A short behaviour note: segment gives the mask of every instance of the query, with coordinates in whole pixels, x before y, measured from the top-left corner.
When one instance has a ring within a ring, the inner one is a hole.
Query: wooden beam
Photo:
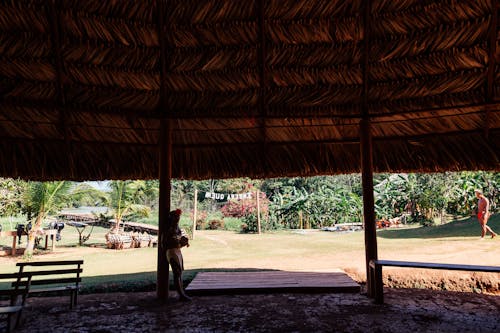
[[[258,154],[262,159],[263,174],[267,174],[268,167],[267,158],[268,154],[267,137],[267,126],[266,122],[267,114],[267,94],[266,87],[267,89],[266,64],[266,50],[265,27],[265,0],[258,0],[257,4],[258,6],[258,31],[259,35],[258,39],[259,41],[258,56],[259,78],[259,124],[262,143],[262,151]]]
[[[158,240],[157,265],[157,297],[161,300],[167,300],[169,295],[169,264],[167,263],[165,242],[166,238],[168,216],[171,209],[171,190],[172,168],[172,156],[173,152],[172,139],[172,130],[171,121],[168,114],[169,111],[167,103],[167,89],[165,83],[168,69],[166,47],[166,43],[164,35],[166,33],[164,16],[167,16],[165,0],[156,0],[156,7],[158,14],[158,38],[160,42],[160,111],[162,118],[160,126],[159,155],[159,207]]]
[[[66,111],[70,113],[88,113],[98,115],[137,116],[137,119],[146,119],[160,120],[162,115],[158,109],[149,111],[137,109],[93,109],[71,106],[66,105]],[[411,115],[417,113],[433,113],[446,112],[452,110],[457,110],[474,108],[489,108],[492,110],[500,108],[500,102],[494,102],[488,103],[478,103],[461,106],[440,107],[406,111],[371,114],[372,120],[394,116],[400,116]],[[230,109],[233,110],[241,110],[242,112],[236,115],[210,113],[202,114],[196,112],[200,110],[193,110],[195,116],[188,116],[185,112],[176,114],[174,110],[170,109],[170,118],[173,120],[203,120],[207,119],[220,120],[252,120],[259,116],[256,114],[245,112],[248,109]],[[321,119],[332,119],[330,118],[353,120],[361,120],[360,114],[328,114],[328,108],[322,109],[323,114],[318,114],[313,116],[297,115],[291,115],[286,113],[291,109],[279,108],[273,108],[273,111],[278,111],[283,114],[282,116],[276,115],[267,115],[266,119],[270,121],[275,120],[308,120],[312,118]],[[50,111],[57,107],[57,105],[49,102],[44,102],[42,106],[39,101],[32,101],[20,100],[9,98],[0,101],[0,107],[12,107],[31,108],[37,110],[43,110]],[[300,114],[300,110],[305,110],[302,113],[318,109],[319,108],[296,108],[292,110]],[[214,111],[220,111],[220,109],[214,109]],[[208,112],[207,109],[202,112]]]
[[[479,134],[483,133],[482,129],[467,131],[457,131],[442,133],[431,133],[423,135],[403,136],[377,137],[371,139],[375,142],[408,141],[413,141],[426,140],[430,138],[453,136],[459,136]],[[360,145],[361,141],[359,138],[353,137],[352,138],[324,140],[315,140],[277,141],[268,142],[268,146],[272,146],[305,145],[337,144],[344,145]],[[73,144],[89,146],[124,146],[141,148],[146,149],[158,149],[160,143],[150,144],[131,142],[117,142],[97,140],[95,141],[80,141],[72,140]],[[189,144],[173,144],[174,149],[218,148],[222,148],[235,146],[242,147],[257,146],[261,142],[254,142],[209,143]],[[65,140],[58,138],[28,138],[0,136],[0,141],[5,142],[20,143],[24,142],[32,144],[37,143],[62,144]],[[496,134],[500,132],[500,128],[490,129],[490,134],[494,133]]]
[[[363,118],[360,123],[360,142],[361,164],[364,223],[367,288],[368,296],[372,297],[375,295],[373,278],[370,274],[370,261],[378,259],[375,217],[373,175],[373,146],[371,128],[371,122],[368,102],[369,98],[369,66],[370,44],[370,21],[371,11],[370,0],[363,1],[363,25],[364,29],[363,52],[363,61],[362,65],[363,73],[363,85],[362,108],[361,113]]]
[[[488,104],[493,102],[494,92],[494,87],[496,70],[496,56],[497,40],[498,12],[500,8],[498,5],[498,0],[490,2],[492,3],[492,14],[490,20],[490,24],[488,32],[488,42],[489,46],[488,55],[488,63],[486,85],[486,90],[485,103]],[[485,108],[484,125],[484,135],[487,140],[489,138],[491,111],[492,110],[488,107]]]
[[[475,115],[482,115],[487,106],[491,113],[500,112],[500,104],[494,106],[491,104],[480,107],[472,107],[460,113],[450,114],[449,112],[441,114],[437,113],[431,115],[421,112],[409,115],[403,115],[394,119],[390,116],[371,116],[371,124],[377,124],[396,123],[399,125],[407,122],[412,123],[416,121],[468,116]],[[295,124],[267,125],[266,129],[313,129],[343,126],[341,127],[359,126],[360,119],[340,119],[332,122],[331,119],[321,118],[330,122],[325,123],[303,124]],[[159,127],[138,127],[133,124],[129,127],[120,127],[117,125],[84,125],[77,123],[67,123],[67,128],[81,128],[97,130],[126,131],[134,131],[149,132],[150,135],[159,133]],[[182,121],[188,122],[191,120],[185,119],[171,119],[176,121],[183,128],[172,129],[174,133],[177,132],[187,133],[191,132],[200,133],[217,131],[219,135],[222,132],[232,132],[251,131],[256,129],[252,124],[240,127],[223,128],[219,127],[215,128],[188,128]],[[16,120],[6,119],[0,119],[0,123],[11,123],[12,126],[24,125],[28,127],[39,126],[51,126],[56,124],[51,121]],[[310,122],[311,118],[289,118],[288,123],[297,122]],[[252,123],[251,119],[241,118],[240,121]],[[277,120],[285,121],[285,119],[267,118],[273,122]],[[5,118],[10,118],[6,114]],[[317,122],[322,121],[317,118]]]

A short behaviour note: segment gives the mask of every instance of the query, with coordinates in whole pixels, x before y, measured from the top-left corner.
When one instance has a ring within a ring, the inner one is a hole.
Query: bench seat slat
[[[23,306],[19,306],[21,305],[17,306],[4,306],[0,307],[0,314],[9,314],[16,313],[22,310]]]
[[[500,267],[496,266],[467,265],[459,264],[436,263],[416,262],[397,261],[389,260],[374,260],[375,264],[384,266],[401,267],[421,268],[434,269],[456,270],[467,271],[495,272],[500,272]]]
[[[63,291],[73,291],[79,289],[74,285],[72,286],[66,286],[47,288],[37,288],[39,289],[34,288],[29,290],[29,294],[42,293],[50,292]]]
[[[16,289],[18,290],[12,289],[8,290],[0,290],[0,296],[10,296],[8,297],[14,296],[18,296],[24,294],[24,291],[21,289]],[[27,285],[26,284],[25,282],[23,288]]]
[[[84,269],[80,268],[75,268],[71,269],[64,269],[56,270],[36,271],[31,271],[27,270],[23,273],[27,273],[33,276],[39,276],[65,274],[71,274],[82,273]]]

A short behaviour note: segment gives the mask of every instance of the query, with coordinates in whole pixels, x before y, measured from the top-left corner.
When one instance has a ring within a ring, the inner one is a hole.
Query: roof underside
[[[173,145],[173,178],[267,177],[347,173],[360,171],[360,119],[370,115],[374,145],[374,166],[376,172],[500,169],[500,39],[497,0],[373,0],[367,10],[363,0],[256,0],[252,1],[220,0],[53,0],[0,2],[0,175],[36,179],[65,179],[158,178],[160,124],[163,117],[171,120]]]

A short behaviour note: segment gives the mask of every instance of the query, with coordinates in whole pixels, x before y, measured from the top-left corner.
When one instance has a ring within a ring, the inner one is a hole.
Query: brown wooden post
[[[17,237],[17,236],[15,233],[13,236],[13,240],[11,252],[11,255],[14,256],[16,255],[16,249],[17,241],[16,243]]]
[[[370,119],[362,119],[360,126],[361,150],[361,163],[363,195],[364,230],[365,234],[365,250],[366,262],[367,290],[370,297],[374,296],[373,282],[369,273],[369,264],[370,260],[378,260],[375,216],[374,201],[373,174],[373,152]]]
[[[166,236],[168,215],[171,209],[171,186],[172,164],[172,143],[171,124],[169,119],[164,119],[161,121],[160,136],[159,163],[159,213],[158,236],[157,280],[157,295],[159,299],[165,300],[168,298],[169,278],[169,266],[166,257],[166,250],[164,247],[164,240]]]
[[[158,235],[157,272],[157,297],[161,300],[167,300],[169,293],[169,266],[166,257],[165,241],[167,228],[167,221],[169,213],[171,209],[171,188],[173,147],[172,142],[172,122],[170,118],[168,101],[167,100],[168,92],[166,84],[166,78],[168,71],[168,66],[166,37],[167,31],[165,19],[166,15],[166,5],[165,0],[156,0],[157,11],[158,15],[158,38],[160,46],[160,100],[159,111],[162,116],[160,126],[159,151],[159,212]]]
[[[192,236],[192,240],[193,239],[195,238],[195,234],[197,217],[197,201],[198,191],[199,190],[195,189],[194,196],[194,201],[193,218]]]
[[[260,200],[259,195],[260,191],[258,189],[256,192],[256,196],[257,214],[257,226],[258,234],[261,234],[261,225],[260,208]]]
[[[364,31],[363,42],[362,71],[363,76],[362,99],[361,113],[362,117],[360,124],[360,144],[363,202],[365,242],[366,269],[367,285],[367,292],[369,297],[374,297],[374,283],[369,264],[372,259],[374,260],[378,259],[377,248],[376,229],[374,199],[373,174],[373,148],[369,107],[369,77],[370,55],[370,34],[371,8],[369,0],[363,1],[363,27]]]

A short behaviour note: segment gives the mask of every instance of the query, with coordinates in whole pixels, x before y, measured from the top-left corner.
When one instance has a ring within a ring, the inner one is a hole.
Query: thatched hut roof
[[[36,179],[56,179],[157,178],[158,169],[160,120],[170,118],[173,131],[173,176],[183,178],[212,178],[241,176],[264,177],[358,172],[360,168],[360,119],[369,116],[372,121],[375,171],[428,171],[478,169],[500,170],[500,87],[499,0],[247,0],[12,0],[0,2],[0,175]]]

